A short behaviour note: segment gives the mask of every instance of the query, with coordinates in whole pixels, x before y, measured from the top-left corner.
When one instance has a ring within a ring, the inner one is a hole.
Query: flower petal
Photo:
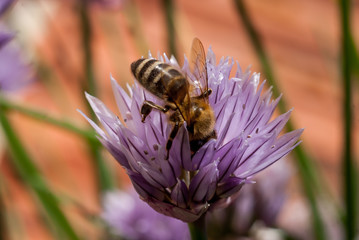
[[[281,131],[289,119],[290,115],[292,111],[293,110],[289,110],[289,111],[279,116],[272,121],[268,124],[262,129],[261,128],[261,133],[269,133],[275,130],[273,129],[275,129],[279,132]]]
[[[122,166],[126,169],[130,169],[131,168],[125,155],[117,146],[118,145],[112,144],[114,143],[110,141],[106,141],[105,139],[100,139],[100,141],[104,146],[111,154],[117,161]]]
[[[239,147],[242,141],[239,139],[234,139],[224,147],[220,150],[223,154],[220,155],[220,160],[218,165],[219,173],[219,182],[231,175],[233,174],[233,173],[237,168],[238,164],[241,159],[241,158],[244,153],[244,149],[247,148],[247,145],[243,145]]]
[[[231,178],[227,178],[226,181],[223,182],[218,184],[218,186],[216,190],[216,195],[220,197],[221,198],[225,198],[229,197],[235,193],[239,191],[246,182],[246,180],[242,178],[234,177],[229,177]]]
[[[127,121],[126,117],[129,113],[130,115],[130,108],[132,100],[131,99],[127,93],[124,90],[111,75],[110,77],[113,91],[118,108],[120,111],[121,116],[123,117],[125,122]]]
[[[267,155],[263,156],[262,156],[260,161],[252,161],[256,164],[251,165],[251,171],[244,175],[241,175],[241,177],[246,176],[244,177],[250,176],[260,171],[261,171],[272,164],[286,155],[302,142],[301,141],[297,142],[300,136],[303,131],[303,129],[298,129],[291,132],[285,134],[280,137],[271,148],[267,151]],[[236,171],[236,175],[238,176]]]
[[[178,178],[180,174],[180,168],[176,169],[175,169],[169,161],[162,158],[159,159],[160,163],[160,166],[161,172],[164,176],[165,177],[168,184],[166,184],[170,187],[174,186],[176,183],[177,176]]]
[[[167,203],[151,198],[144,199],[154,210],[167,216],[173,217],[181,220],[185,222],[193,222],[200,218],[200,217],[207,209],[206,205],[199,210],[201,211],[195,212],[191,211],[187,209],[181,208],[168,203]]]
[[[171,187],[171,183],[169,183],[165,177],[161,172],[161,169],[156,169],[147,164],[139,162],[138,163],[140,167],[140,172],[144,179],[153,186],[161,190],[162,190],[168,187]]]
[[[196,170],[197,170],[206,166],[213,161],[214,148],[216,143],[216,139],[212,139],[209,141],[198,150],[192,158],[192,168]]]
[[[214,193],[215,193],[218,176],[218,171],[217,164],[218,166],[218,161],[216,161],[199,170],[197,174],[195,175],[191,181],[189,188],[190,197],[193,201],[197,202],[201,202],[206,201],[213,197]]]
[[[130,171],[129,170],[128,174],[134,187],[136,191],[144,200],[149,198],[153,198],[159,201],[163,201],[165,198],[165,194],[161,191],[149,184],[148,183],[140,174]]]
[[[191,153],[190,148],[188,133],[186,128],[186,124],[183,124],[178,131],[177,135],[176,136],[173,141],[172,147],[170,150],[170,158],[171,158],[180,163],[183,169],[191,171],[192,169]]]
[[[116,115],[113,114],[112,111],[109,110],[102,101],[96,98],[85,92],[85,95],[91,107],[96,115],[97,117],[99,113],[99,115],[106,116],[113,119],[116,118]],[[101,120],[100,118],[99,120]]]
[[[227,140],[227,135],[230,131],[230,127],[232,124],[236,124],[236,121],[232,121],[235,116],[239,116],[235,113],[232,113],[228,118],[226,121],[226,123],[223,128],[218,134],[218,141],[217,139],[216,146],[217,148],[221,146],[226,144],[228,141],[225,141],[225,139]]]
[[[90,124],[95,130],[98,135],[103,139],[106,139],[107,141],[107,137],[105,133],[94,121],[89,118],[80,110],[77,111],[90,123]]]
[[[166,144],[166,140],[155,126],[152,122],[153,121],[149,121],[149,122],[144,124],[145,132],[146,139],[148,146],[151,150],[152,151],[154,145],[160,145],[164,146]]]
[[[177,183],[173,189],[171,193],[171,198],[175,205],[176,205],[182,208],[187,208],[188,198],[189,200],[189,194],[188,189],[186,185],[182,180],[178,179]]]

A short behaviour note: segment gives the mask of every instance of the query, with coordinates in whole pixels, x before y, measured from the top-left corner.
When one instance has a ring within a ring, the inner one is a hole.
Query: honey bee
[[[156,96],[165,101],[165,106],[160,106],[146,99],[141,108],[142,122],[144,122],[147,116],[151,113],[152,109],[158,110],[164,113],[169,113],[169,120],[173,126],[166,144],[167,155],[165,159],[168,159],[173,140],[179,129],[186,121],[192,155],[209,140],[217,137],[214,129],[215,123],[215,117],[214,112],[208,100],[212,90],[208,88],[208,80],[206,58],[204,48],[200,40],[195,38],[192,44],[190,62],[190,67],[192,75],[190,81],[188,76],[173,66],[155,59],[143,58],[139,59],[131,64],[131,70],[134,76],[143,87]]]

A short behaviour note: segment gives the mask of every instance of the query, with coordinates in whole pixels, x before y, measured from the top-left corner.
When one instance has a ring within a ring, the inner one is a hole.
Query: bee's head
[[[215,116],[212,107],[202,99],[194,99],[191,103],[190,118],[190,122],[188,126],[188,130],[190,135],[191,140],[197,140],[201,139],[206,138],[213,132],[215,124]]]

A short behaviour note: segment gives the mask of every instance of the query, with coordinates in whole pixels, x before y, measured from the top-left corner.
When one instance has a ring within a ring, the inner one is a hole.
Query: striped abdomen
[[[170,65],[160,61],[152,59],[141,58],[131,64],[131,70],[136,79],[139,81],[142,86],[155,95],[162,99],[175,102],[179,104],[181,103],[188,92],[188,84],[187,80],[182,73]]]

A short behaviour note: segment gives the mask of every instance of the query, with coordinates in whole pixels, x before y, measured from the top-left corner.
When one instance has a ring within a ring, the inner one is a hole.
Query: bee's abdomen
[[[163,99],[170,97],[178,98],[174,94],[176,95],[178,91],[185,87],[187,90],[187,81],[183,75],[176,69],[170,65],[154,59],[141,58],[131,64],[131,70],[136,79],[140,82],[140,84],[152,93],[157,96]]]

